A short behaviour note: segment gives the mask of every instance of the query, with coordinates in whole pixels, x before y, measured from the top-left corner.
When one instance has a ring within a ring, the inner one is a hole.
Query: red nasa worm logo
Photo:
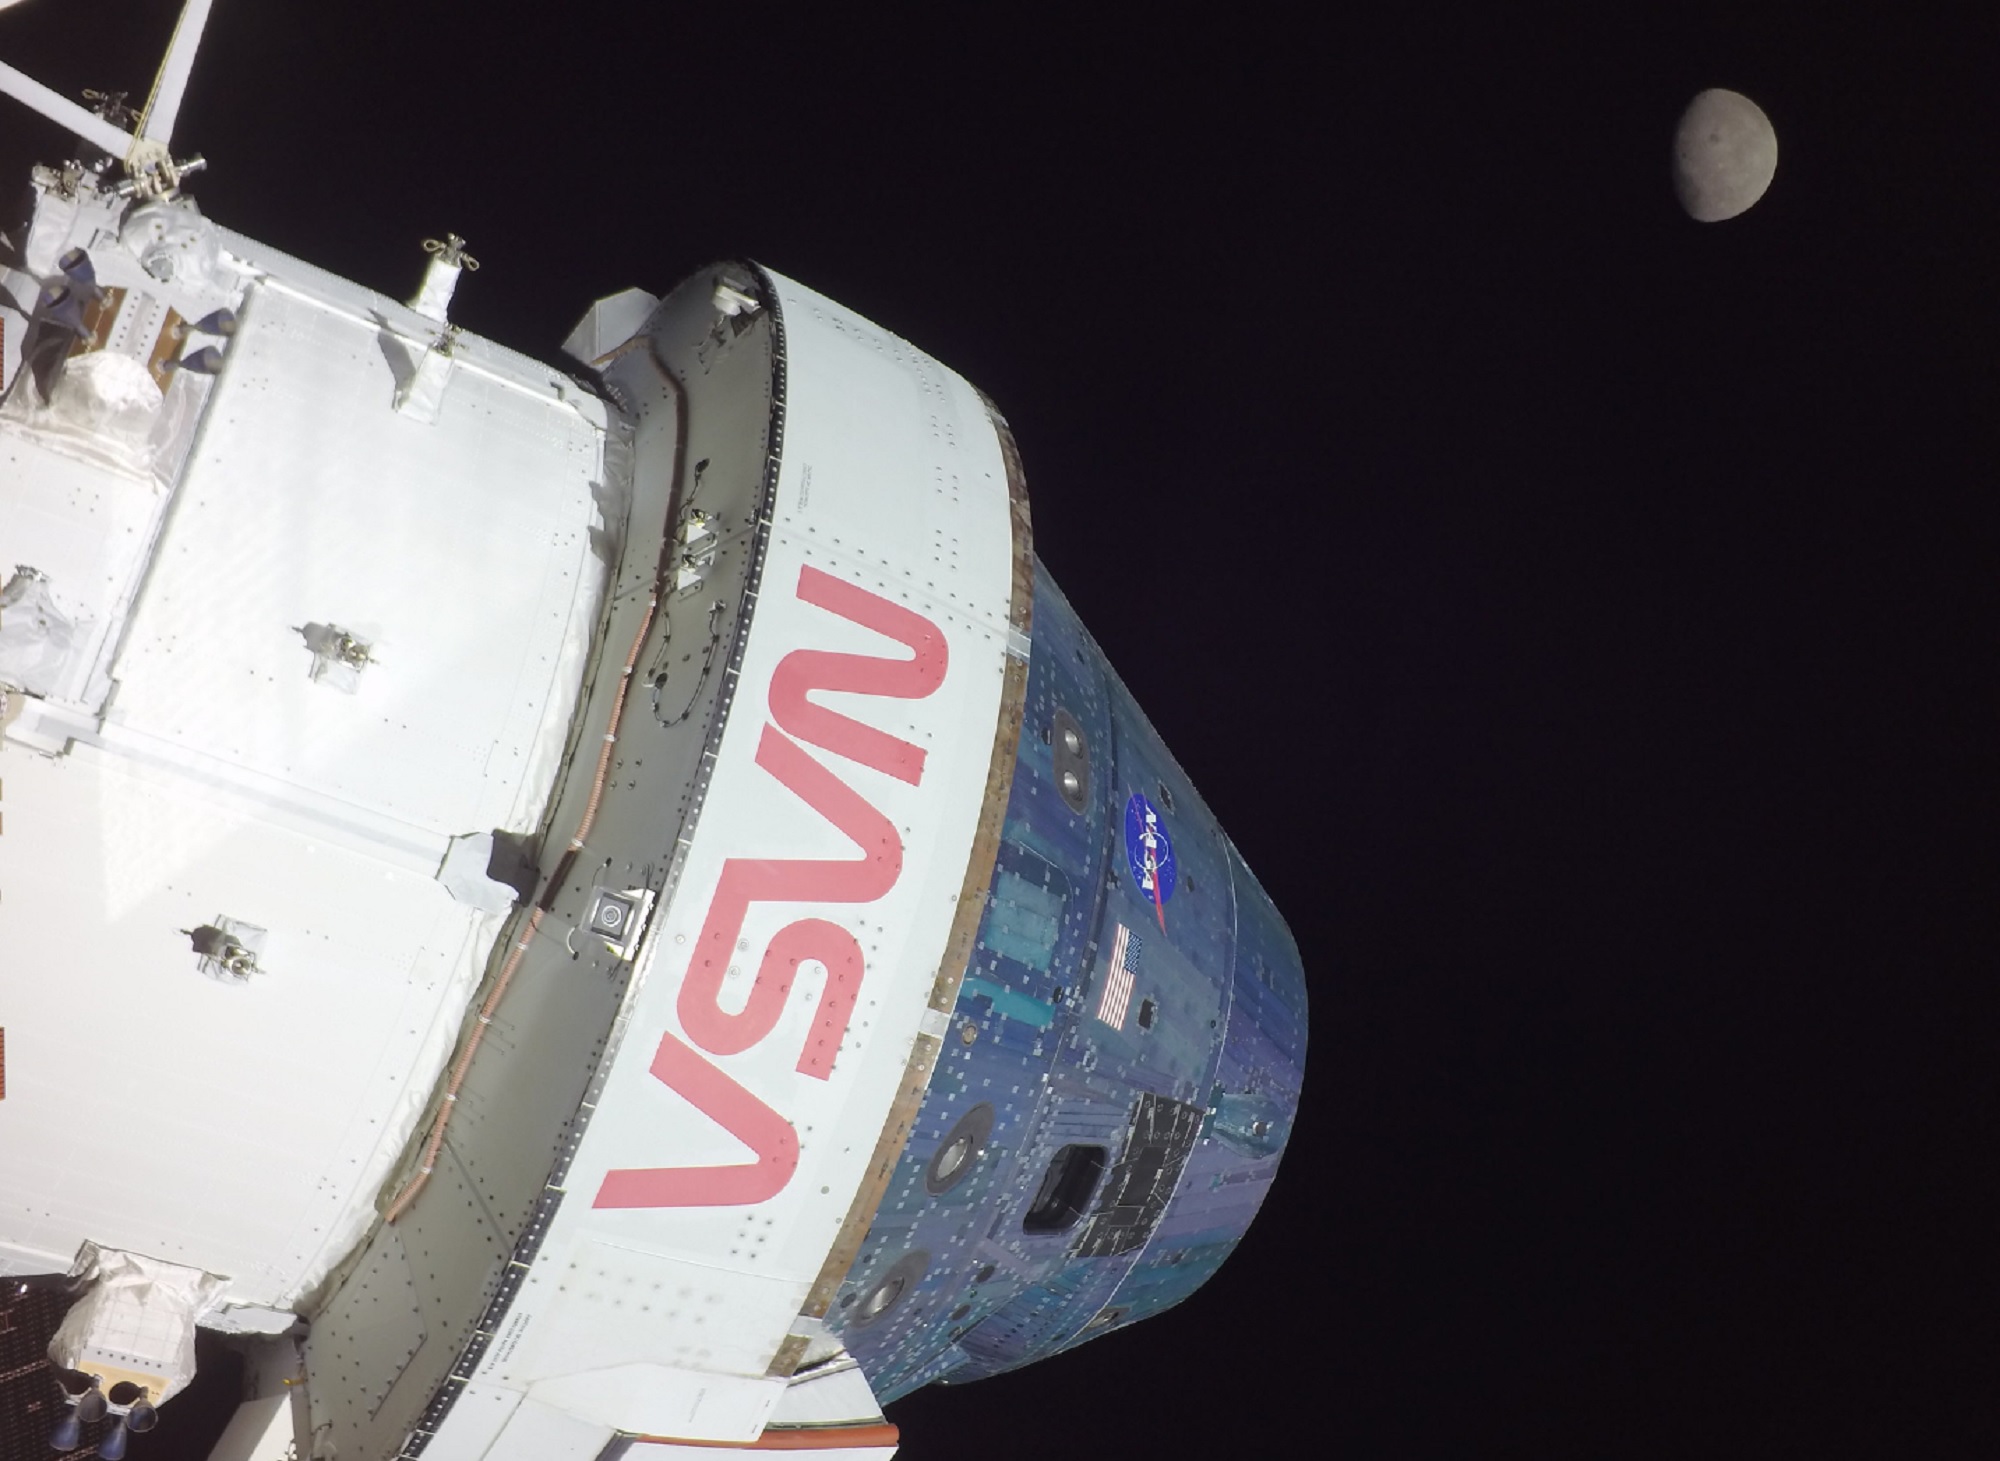
[[[798,1136],[789,1122],[708,1058],[745,1052],[770,1035],[779,1020],[801,962],[818,961],[828,971],[811,1033],[795,1067],[803,1076],[828,1080],[866,971],[861,946],[850,931],[825,917],[790,922],[770,939],[744,1008],[733,1013],[720,1007],[721,988],[750,906],[757,903],[868,903],[888,894],[902,871],[903,847],[895,825],[799,742],[806,743],[916,786],[924,775],[924,750],[808,699],[811,691],[835,691],[905,699],[927,698],[943,683],[948,661],[946,639],[932,620],[808,565],[800,570],[797,598],[903,644],[914,657],[895,659],[802,649],[787,654],[772,675],[768,697],[772,722],[763,727],[755,762],[855,844],[861,855],[850,859],[729,858],[724,862],[678,996],[679,1019],[693,1045],[665,1031],[650,1067],[651,1073],[752,1150],[753,1160],[732,1165],[613,1170],[606,1175],[593,1205],[599,1208],[752,1205],[775,1197],[790,1181],[799,1159]]]

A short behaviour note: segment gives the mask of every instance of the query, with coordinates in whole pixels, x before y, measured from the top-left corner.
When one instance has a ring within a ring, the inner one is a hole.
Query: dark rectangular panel
[[[1203,1115],[1201,1108],[1148,1093],[1137,1100],[1124,1149],[1105,1184],[1099,1204],[1076,1250],[1080,1256],[1117,1256],[1143,1247],[1167,1205],[1199,1134]]]

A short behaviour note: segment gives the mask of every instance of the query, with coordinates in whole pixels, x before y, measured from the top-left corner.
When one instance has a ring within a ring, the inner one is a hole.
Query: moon
[[[1673,174],[1676,191],[1684,210],[1697,221],[1714,222],[1736,217],[1757,203],[1772,182],[1777,164],[1777,138],[1768,117],[1751,99],[1731,90],[1716,88],[1703,91],[1692,100],[1680,119],[1674,143]]]

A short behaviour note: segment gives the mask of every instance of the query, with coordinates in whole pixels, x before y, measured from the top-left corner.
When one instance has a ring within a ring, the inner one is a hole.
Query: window
[[[1035,1198],[1023,1221],[1023,1230],[1033,1235],[1064,1231],[1074,1225],[1088,1206],[1107,1161],[1107,1150],[1100,1146],[1071,1144],[1060,1149],[1047,1169]]]
[[[958,1185],[974,1170],[975,1163],[991,1138],[995,1122],[995,1110],[991,1102],[982,1102],[962,1115],[939,1144],[927,1166],[925,1176],[926,1189],[933,1196],[942,1195]]]
[[[926,1250],[914,1250],[905,1254],[889,1267],[866,1293],[854,1310],[853,1324],[863,1328],[875,1324],[896,1309],[917,1287],[927,1272],[930,1256]]]

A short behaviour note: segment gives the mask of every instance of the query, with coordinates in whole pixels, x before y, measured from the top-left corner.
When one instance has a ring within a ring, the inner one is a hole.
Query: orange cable
[[[536,906],[482,1008],[467,1044],[453,1065],[447,1088],[425,1146],[418,1170],[391,1201],[383,1220],[394,1224],[422,1191],[434,1166],[464,1078],[494,1014],[543,919],[545,910]],[[571,851],[581,849],[599,808],[632,674],[658,605],[658,590],[651,596],[621,673],[586,810],[570,846]]]

